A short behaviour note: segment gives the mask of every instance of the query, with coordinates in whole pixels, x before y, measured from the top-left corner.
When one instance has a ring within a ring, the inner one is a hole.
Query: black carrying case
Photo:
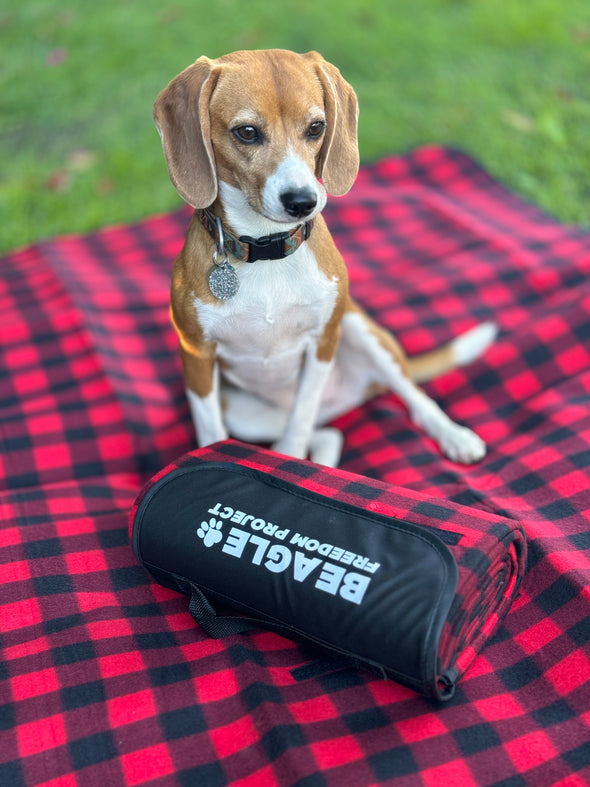
[[[446,701],[454,694],[455,671],[441,672],[438,656],[440,637],[456,591],[459,572],[452,552],[432,529],[374,512],[367,508],[351,505],[333,496],[323,495],[251,467],[220,461],[189,461],[167,470],[147,485],[139,497],[131,517],[132,543],[135,555],[157,582],[191,596],[190,610],[197,623],[213,638],[247,631],[254,626],[270,629],[290,638],[308,641],[334,655],[405,685],[422,694]],[[229,607],[231,614],[220,612]]]

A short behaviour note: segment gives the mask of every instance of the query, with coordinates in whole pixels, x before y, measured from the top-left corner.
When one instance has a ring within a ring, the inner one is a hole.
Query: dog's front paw
[[[441,449],[446,456],[453,461],[464,464],[472,464],[482,460],[486,453],[486,445],[482,439],[467,427],[463,427],[453,424],[453,427],[445,431],[440,441],[440,445]]]
[[[310,458],[314,463],[331,467],[337,467],[340,460],[344,438],[342,432],[334,428],[327,427],[315,430],[310,443]]]
[[[299,444],[292,440],[288,440],[283,437],[272,445],[272,450],[278,453],[293,457],[294,458],[302,459],[306,458],[308,452],[307,447]]]
[[[301,459],[309,458],[314,463],[331,467],[336,467],[340,459],[343,441],[343,435],[339,430],[332,428],[321,428],[314,431],[310,440],[308,448],[283,438],[275,443],[272,448],[277,452]]]

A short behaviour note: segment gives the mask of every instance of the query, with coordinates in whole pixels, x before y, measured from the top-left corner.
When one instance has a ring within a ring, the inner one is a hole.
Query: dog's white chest
[[[275,261],[261,261],[240,266],[239,272],[240,286],[238,294],[228,301],[211,304],[195,299],[198,318],[207,339],[216,343],[218,356],[222,363],[222,370],[229,380],[247,390],[262,394],[292,386],[297,378],[303,354],[311,342],[319,338],[334,309],[337,295],[337,280],[329,279],[319,268],[314,255],[307,247],[303,247],[287,259]]]

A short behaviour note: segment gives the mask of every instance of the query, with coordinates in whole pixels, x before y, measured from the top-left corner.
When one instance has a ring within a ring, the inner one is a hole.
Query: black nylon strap
[[[189,607],[189,611],[194,620],[211,638],[218,639],[237,634],[246,633],[256,629],[262,628],[272,631],[288,638],[293,636],[292,630],[280,624],[246,616],[219,616],[203,592],[194,584],[190,583],[191,595]],[[314,664],[322,664],[321,673],[338,671],[347,667],[369,670],[383,679],[387,678],[386,672],[381,665],[370,664],[351,655],[344,655],[340,654],[341,663],[337,664],[327,659],[318,659]],[[308,666],[302,667],[300,676],[295,669],[292,676],[299,681],[308,679],[313,676],[306,673]],[[311,668],[313,673],[314,667],[312,663]]]
[[[218,616],[206,597],[199,588],[191,583],[191,597],[189,607],[189,612],[193,618],[211,638],[219,639],[230,635],[244,633],[260,626],[260,622],[253,618],[234,616]]]
[[[244,616],[218,615],[216,611],[200,588],[190,582],[191,596],[189,606],[189,611],[192,617],[211,638],[220,639],[227,636],[249,632],[256,629],[267,629],[291,639],[294,633],[291,628],[280,623],[264,620],[266,619]]]

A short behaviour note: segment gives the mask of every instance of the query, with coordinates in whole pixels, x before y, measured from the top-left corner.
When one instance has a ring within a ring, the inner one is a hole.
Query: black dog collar
[[[224,226],[222,230],[225,249],[240,261],[251,263],[260,260],[274,260],[283,259],[296,251],[309,237],[314,224],[314,219],[300,225],[290,232],[277,233],[255,239],[249,236],[243,236],[237,237]],[[216,243],[219,243],[218,231],[216,218],[208,209],[200,210],[200,221]]]

